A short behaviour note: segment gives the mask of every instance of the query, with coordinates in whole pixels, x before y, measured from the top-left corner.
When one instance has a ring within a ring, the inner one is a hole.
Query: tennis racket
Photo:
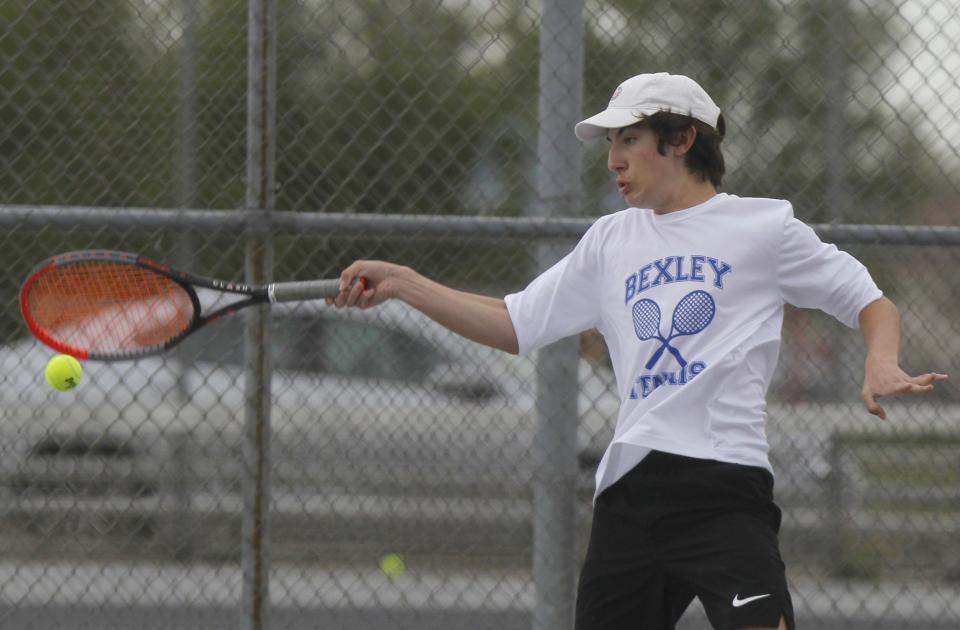
[[[340,284],[339,279],[276,283],[254,286],[209,278],[173,269],[136,254],[104,250],[87,250],[65,253],[46,259],[37,266],[23,284],[20,295],[21,312],[30,331],[40,341],[57,351],[83,360],[106,361],[129,360],[162,353],[205,325],[252,305],[318,299],[337,296]],[[220,297],[233,293],[243,298],[206,312],[197,293],[198,288],[213,290]]]
[[[674,309],[670,335],[665,339],[661,339],[662,344],[646,364],[646,369],[650,370],[662,355],[665,349],[669,349],[677,359],[681,367],[686,367],[687,363],[676,349],[670,343],[675,337],[696,334],[704,330],[711,323],[716,311],[716,303],[710,294],[701,290],[696,290],[689,293],[680,300]]]
[[[662,344],[657,359],[662,353],[662,348],[667,347],[679,361],[683,361],[678,351],[665,340],[660,333],[661,312],[657,303],[649,299],[641,299],[636,302],[632,308],[632,314],[635,332],[638,338],[643,341],[654,339],[659,340]]]

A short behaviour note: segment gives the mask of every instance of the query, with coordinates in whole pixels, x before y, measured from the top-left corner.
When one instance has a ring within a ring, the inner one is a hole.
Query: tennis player
[[[576,630],[672,629],[695,596],[699,598],[714,628],[722,630],[794,629],[794,616],[778,542],[781,513],[773,500],[773,480],[765,431],[765,395],[777,362],[785,303],[823,310],[851,328],[861,328],[867,349],[862,397],[867,412],[886,417],[876,399],[899,394],[926,394],[947,375],[931,373],[911,377],[898,366],[900,335],[898,309],[877,287],[865,267],[850,255],[820,241],[812,229],[795,218],[790,202],[718,193],[725,170],[720,145],[726,129],[720,109],[698,83],[683,76],[662,73],[636,75],[615,88],[607,109],[577,124],[574,131],[581,140],[605,139],[609,146],[608,165],[629,208],[598,219],[567,256],[531,282],[525,289],[501,299],[458,291],[430,280],[409,268],[380,261],[356,261],[343,271],[336,306],[370,307],[389,299],[403,300],[461,336],[512,353],[528,353],[561,338],[594,328],[604,334],[622,399],[615,434],[598,467],[591,538],[579,582],[576,610]],[[362,274],[368,281],[366,290],[352,281]]]

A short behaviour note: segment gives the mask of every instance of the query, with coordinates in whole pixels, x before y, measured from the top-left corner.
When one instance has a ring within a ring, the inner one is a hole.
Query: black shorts
[[[699,598],[715,630],[733,630],[746,627],[777,627],[782,616],[793,630],[793,612],[777,538],[782,514],[772,499],[773,477],[766,469],[681,456],[653,451],[635,468],[600,494],[596,501],[588,549],[580,577],[576,607],[576,630],[672,630],[695,596]]]

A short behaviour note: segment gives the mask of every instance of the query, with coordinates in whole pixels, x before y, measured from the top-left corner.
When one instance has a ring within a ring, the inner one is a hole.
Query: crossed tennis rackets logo
[[[669,351],[677,360],[682,369],[687,366],[687,362],[681,354],[671,343],[677,337],[697,334],[703,331],[711,322],[716,312],[716,304],[711,295],[704,290],[695,290],[683,297],[674,308],[670,333],[665,339],[660,333],[661,313],[659,305],[652,300],[646,298],[638,300],[632,307],[632,314],[635,332],[641,341],[655,339],[661,341],[660,345],[648,361],[645,367],[650,370],[660,358],[665,350]]]

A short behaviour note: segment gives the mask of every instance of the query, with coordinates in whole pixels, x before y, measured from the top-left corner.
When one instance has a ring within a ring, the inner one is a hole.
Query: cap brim
[[[605,136],[608,130],[625,127],[639,122],[644,115],[635,108],[631,109],[623,108],[610,108],[599,113],[576,124],[574,130],[576,137],[583,141],[599,138]]]

